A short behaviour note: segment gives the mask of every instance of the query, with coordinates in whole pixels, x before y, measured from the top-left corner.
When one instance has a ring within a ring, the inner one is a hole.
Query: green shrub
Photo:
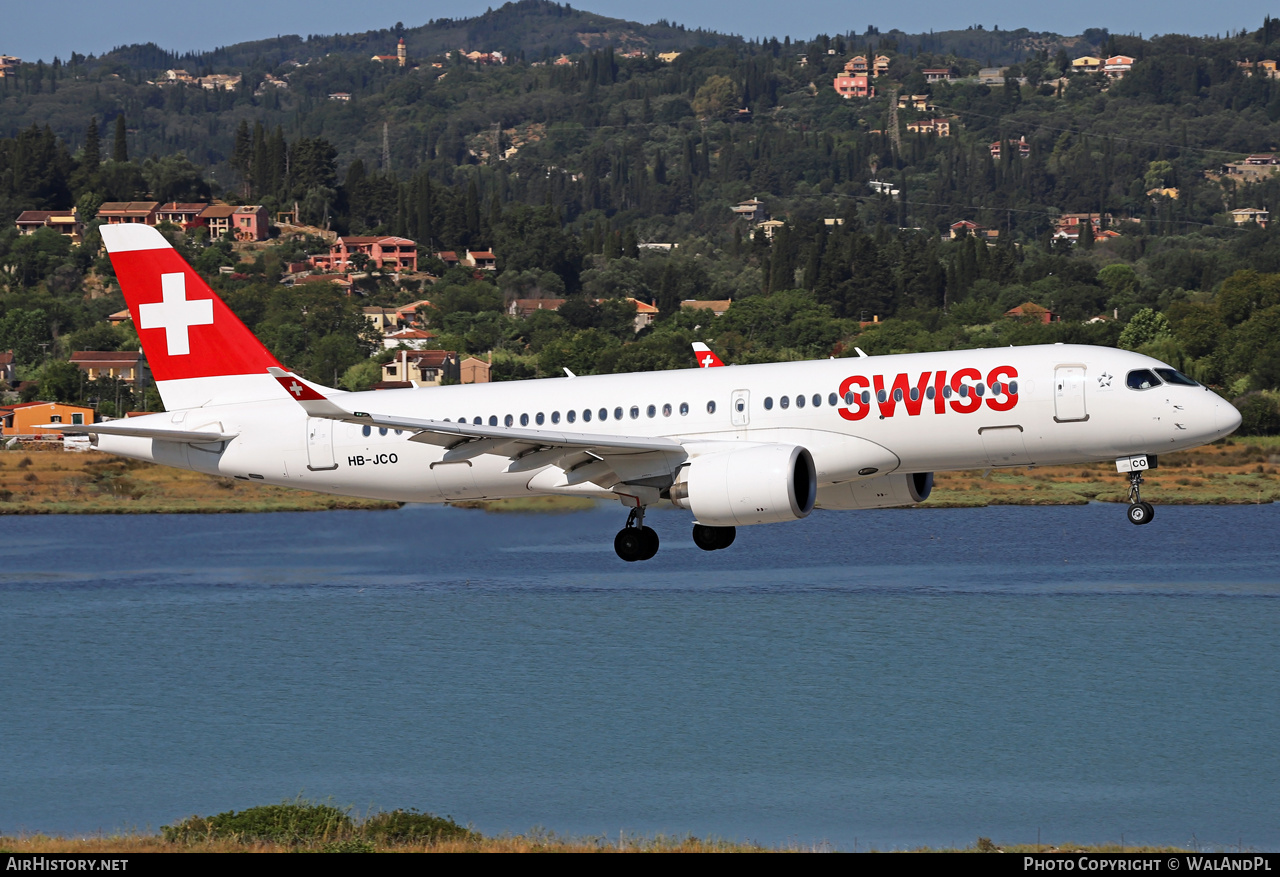
[[[230,811],[209,817],[193,816],[173,826],[162,826],[162,834],[167,842],[186,842],[222,838],[295,844],[326,840],[338,835],[346,835],[352,830],[352,822],[347,813],[327,804],[319,804],[299,799],[278,804],[250,808],[240,812]]]
[[[448,817],[441,817],[415,810],[397,810],[378,813],[370,817],[362,826],[362,833],[365,837],[385,844],[420,843],[461,838],[478,838],[479,836]]]
[[[1232,402],[1241,413],[1242,423],[1236,432],[1240,435],[1274,435],[1280,432],[1280,408],[1272,398],[1262,393],[1251,393],[1237,399]]]
[[[327,853],[371,853],[376,852],[376,846],[371,842],[359,839],[349,839],[345,840],[329,842],[321,847],[320,852]]]

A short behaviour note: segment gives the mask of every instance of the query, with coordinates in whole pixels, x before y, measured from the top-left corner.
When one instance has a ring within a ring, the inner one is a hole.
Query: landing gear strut
[[[700,524],[693,524],[693,540],[698,547],[705,551],[713,551],[727,548],[734,542],[736,535],[736,527],[713,527]]]
[[[645,510],[641,505],[630,512],[626,526],[616,534],[614,542],[615,551],[620,558],[628,562],[632,562],[651,559],[657,553],[659,546],[659,537],[655,531],[643,525]]]
[[[1151,504],[1141,500],[1141,485],[1144,480],[1140,469],[1128,472],[1130,485],[1128,498],[1129,504],[1127,515],[1130,522],[1136,525],[1143,525],[1149,523],[1154,518],[1154,508]]]

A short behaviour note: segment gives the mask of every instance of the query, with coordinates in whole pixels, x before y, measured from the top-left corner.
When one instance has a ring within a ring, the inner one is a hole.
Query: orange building
[[[40,425],[57,423],[81,425],[95,423],[95,412],[92,408],[61,403],[36,401],[0,407],[0,431],[4,435],[39,435],[56,436],[60,434],[55,431],[35,429]]]

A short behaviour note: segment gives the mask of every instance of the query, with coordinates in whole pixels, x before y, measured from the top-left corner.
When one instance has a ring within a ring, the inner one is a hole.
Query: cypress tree
[[[128,162],[128,152],[126,134],[126,123],[124,115],[120,114],[116,118],[114,138],[113,155],[113,160],[117,162]]]
[[[99,131],[96,117],[92,117],[86,133],[86,138],[83,156],[84,166],[91,171],[96,170],[100,162],[101,156],[101,147]]]

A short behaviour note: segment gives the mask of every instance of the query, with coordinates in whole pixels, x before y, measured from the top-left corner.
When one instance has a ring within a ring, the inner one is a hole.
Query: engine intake
[[[816,470],[810,452],[801,446],[774,444],[750,447],[696,457],[682,471],[682,479],[670,488],[670,498],[675,505],[693,512],[698,523],[708,526],[731,526],[790,521],[805,517],[813,510],[817,494]]]
[[[908,474],[892,474],[864,480],[848,482],[824,487],[818,491],[816,505],[821,508],[831,510],[873,509],[909,505],[924,501],[930,495],[933,484],[933,473],[912,473]]]

